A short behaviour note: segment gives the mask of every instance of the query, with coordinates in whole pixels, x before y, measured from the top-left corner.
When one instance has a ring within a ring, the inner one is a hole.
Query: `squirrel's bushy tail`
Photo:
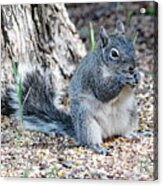
[[[59,84],[57,79],[54,75],[50,70],[46,68],[46,69],[38,65],[32,66],[30,64],[18,65],[17,76],[17,85],[13,85],[10,89],[8,93],[9,97],[9,104],[17,119],[20,119],[22,113],[23,120],[23,124],[24,128],[30,130],[43,132],[48,134],[55,133],[66,135],[71,136],[69,137],[74,137],[74,132],[72,123],[71,118],[69,114],[56,108],[55,104],[57,99],[58,95]],[[22,107],[22,111],[20,110],[20,106]],[[20,95],[21,97],[21,105],[20,102]],[[22,92],[20,92],[20,87],[21,89]]]

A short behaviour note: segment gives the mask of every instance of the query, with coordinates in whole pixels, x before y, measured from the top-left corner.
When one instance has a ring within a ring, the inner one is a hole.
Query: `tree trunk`
[[[74,25],[70,20],[64,4],[58,3],[60,4],[33,5],[5,5],[1,6],[1,87],[2,87],[1,91],[2,101],[1,100],[2,114],[6,104],[6,92],[8,85],[9,87],[13,80],[13,62],[22,63],[38,63],[44,66],[51,68],[55,76],[59,82],[59,90],[66,87],[73,72],[75,68],[81,57],[85,56],[85,48],[78,35]]]

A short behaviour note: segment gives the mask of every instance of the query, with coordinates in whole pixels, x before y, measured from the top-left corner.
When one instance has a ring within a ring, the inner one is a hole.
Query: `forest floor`
[[[156,130],[157,124],[154,119],[154,79],[155,75],[154,70],[154,17],[152,13],[148,14],[142,14],[139,12],[141,7],[140,4],[129,3],[128,5],[112,3],[113,4],[83,4],[77,5],[73,4],[67,6],[71,20],[73,21],[80,35],[88,50],[90,50],[89,29],[89,22],[92,22],[94,28],[96,41],[97,41],[99,29],[101,25],[105,26],[108,32],[112,32],[116,21],[119,17],[123,21],[128,24],[128,35],[131,36],[136,31],[139,33],[136,46],[136,54],[138,58],[137,62],[141,73],[141,81],[136,90],[136,95],[138,102],[139,124],[132,137],[118,137],[110,139],[103,144],[111,153],[110,157],[96,154],[91,150],[76,146],[72,140],[61,136],[48,136],[44,134],[35,132],[22,131],[16,120],[11,119],[6,116],[2,116],[1,120],[2,124],[1,129],[1,176],[6,177],[37,177],[60,178],[73,178],[80,179],[84,178],[91,179],[148,180],[153,180],[154,178],[155,161],[156,155],[154,149],[156,142],[153,136],[157,135]]]

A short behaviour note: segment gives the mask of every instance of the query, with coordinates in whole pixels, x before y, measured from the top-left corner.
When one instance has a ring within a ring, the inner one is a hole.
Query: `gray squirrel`
[[[104,27],[101,27],[100,34],[100,39],[96,47],[95,51],[89,52],[81,61],[74,73],[69,86],[70,109],[69,113],[57,109],[54,103],[56,95],[55,91],[56,83],[50,70],[44,70],[37,65],[33,67],[25,73],[23,72],[22,82],[23,98],[24,102],[23,109],[23,122],[25,129],[32,130],[43,132],[48,134],[52,133],[56,133],[69,136],[75,139],[81,145],[92,149],[97,153],[107,155],[108,151],[102,145],[103,139],[117,135],[125,135],[135,129],[137,125],[137,108],[134,91],[134,87],[140,82],[140,74],[136,67],[134,46],[130,40],[126,37],[124,25],[121,21],[117,21],[115,32],[108,36]],[[14,88],[10,90],[10,105],[14,111],[14,113],[19,119],[19,104]],[[23,70],[19,67],[19,71]]]

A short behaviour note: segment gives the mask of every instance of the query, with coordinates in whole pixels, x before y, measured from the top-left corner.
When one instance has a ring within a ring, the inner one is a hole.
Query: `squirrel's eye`
[[[110,57],[114,60],[120,59],[119,58],[119,52],[116,48],[112,48],[110,52]]]

